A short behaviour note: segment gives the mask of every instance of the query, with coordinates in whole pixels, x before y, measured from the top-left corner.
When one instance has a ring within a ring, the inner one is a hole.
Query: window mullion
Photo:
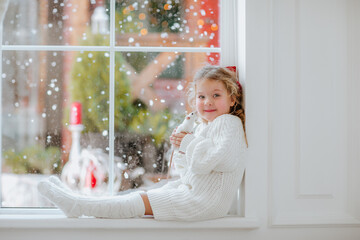
[[[2,206],[2,104],[0,104],[0,143],[0,209]],[[0,60],[1,58],[0,67],[0,76],[2,76],[2,30],[3,32],[2,22],[0,22]],[[0,99],[2,99],[2,81],[0,83]],[[0,78],[2,79],[2,77]]]
[[[115,116],[114,118],[115,112],[114,113],[115,105],[115,49],[115,0],[111,0],[110,3],[110,67],[109,72],[110,70],[109,78],[110,76],[109,87],[109,166],[108,172],[109,176],[108,185],[108,190],[111,195],[115,194],[114,193],[114,122]]]
[[[2,81],[2,53],[3,49],[2,50],[3,32],[3,23],[5,14],[8,7],[8,5],[9,1],[3,1],[1,4],[2,9],[0,11],[0,61],[0,78]],[[0,105],[0,210],[2,206],[2,149],[2,114],[2,102]],[[2,101],[2,82],[1,80],[0,85],[0,98]]]

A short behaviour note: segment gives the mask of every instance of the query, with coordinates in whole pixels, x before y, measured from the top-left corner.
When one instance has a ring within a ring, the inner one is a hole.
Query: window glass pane
[[[122,181],[119,188],[114,191],[121,191],[133,188],[146,188],[168,176],[171,151],[169,137],[173,129],[182,122],[186,111],[191,111],[186,100],[187,83],[192,80],[194,73],[206,64],[213,64],[217,62],[212,56],[220,57],[218,53],[183,53],[165,52],[157,53],[126,52],[118,53],[115,74],[116,81],[115,96],[115,123],[119,121],[117,115],[127,117],[123,125],[115,126],[115,157],[127,168],[123,170],[115,167],[116,175],[122,175]],[[126,102],[122,101],[121,97],[128,85],[124,86],[124,81],[129,82],[132,106]],[[171,169],[170,178],[178,177],[175,169]]]
[[[109,45],[109,10],[104,4],[100,5],[92,2],[97,1],[81,0],[14,0],[10,0],[8,8],[4,21],[3,45],[96,45],[87,39],[90,33],[101,33],[104,40],[97,45]]]
[[[40,197],[37,192],[36,185],[39,180],[51,174],[61,175],[64,181],[70,187],[85,193],[91,185],[91,171],[89,171],[93,166],[88,156],[86,163],[83,158],[76,158],[76,152],[83,154],[98,154],[87,148],[100,145],[95,141],[101,141],[101,146],[104,154],[96,160],[107,162],[109,118],[109,52],[43,52],[21,51],[3,51],[2,94],[2,170],[1,177],[2,207],[21,207],[46,206],[50,204]],[[98,192],[106,191],[106,184],[99,183]],[[92,137],[92,132],[101,132],[101,138]],[[74,156],[75,161],[69,165],[69,155]],[[77,132],[81,142],[76,140]],[[74,102],[80,102],[81,106],[74,104]],[[81,146],[78,152],[76,146]],[[76,116],[76,112],[83,113]],[[87,153],[81,150],[87,149]],[[106,174],[106,168],[102,173]],[[71,150],[73,146],[76,150]]]
[[[174,0],[166,1],[152,0],[127,0],[123,1],[116,1],[116,18],[115,22],[116,34],[116,44],[123,46],[156,46],[179,47],[219,47],[219,0],[213,0],[186,1]]]

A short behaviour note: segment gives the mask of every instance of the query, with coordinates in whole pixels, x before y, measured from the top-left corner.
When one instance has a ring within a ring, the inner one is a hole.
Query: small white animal
[[[196,112],[191,112],[191,113],[187,115],[182,123],[177,127],[176,132],[177,133],[184,132],[188,133],[192,133],[193,131],[194,125],[196,118]]]

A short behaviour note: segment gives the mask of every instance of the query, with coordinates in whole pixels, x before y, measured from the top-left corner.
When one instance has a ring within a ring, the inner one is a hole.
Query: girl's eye
[[[214,96],[215,98],[220,96],[220,94],[214,94]]]
[[[199,99],[203,99],[206,98],[202,95],[199,95],[198,97]]]

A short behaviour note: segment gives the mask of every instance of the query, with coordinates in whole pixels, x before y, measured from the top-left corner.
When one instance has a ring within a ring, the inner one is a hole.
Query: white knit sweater
[[[180,174],[180,179],[169,182],[161,188],[151,190],[147,193],[153,212],[155,220],[171,220],[194,221],[212,219],[225,216],[228,212],[242,178],[245,166],[244,153],[246,149],[246,143],[241,120],[237,117],[229,114],[225,114],[218,117],[212,122],[207,124],[201,123],[196,129],[194,134],[188,134],[184,137],[179,150],[186,154],[174,153],[173,160],[176,168]]]

